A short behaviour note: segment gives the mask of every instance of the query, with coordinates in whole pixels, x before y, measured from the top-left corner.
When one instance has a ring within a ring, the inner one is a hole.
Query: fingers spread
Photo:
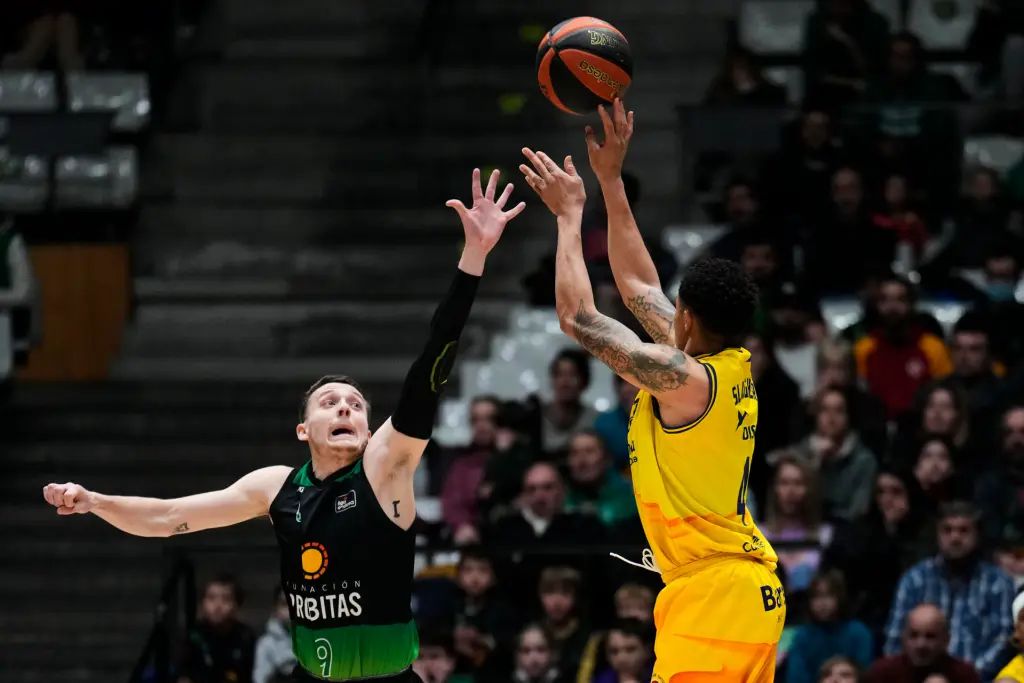
[[[567,155],[564,160],[564,164],[565,172],[569,175],[575,177],[577,174],[571,155]]]
[[[446,206],[455,210],[461,219],[467,218],[468,211],[464,205],[460,200],[456,199],[451,199],[446,202]]]
[[[562,169],[545,153],[539,150],[537,154],[545,170],[548,172],[549,176],[545,176],[546,179],[562,172]]]
[[[591,126],[587,125],[585,128],[585,138],[587,146],[590,151],[595,151],[601,148],[599,143],[598,143],[596,134]]]
[[[474,202],[483,196],[481,188],[481,172],[479,168],[474,168],[472,174],[472,195]]]
[[[539,155],[528,148],[523,148],[523,153],[531,163],[537,174],[542,179],[546,180],[550,178],[550,172],[539,157]]]
[[[494,200],[498,180],[500,176],[500,172],[498,169],[494,169],[489,177],[485,193],[486,199]]]
[[[603,105],[598,105],[598,113],[603,125],[606,143],[615,133],[614,125],[611,118]]]
[[[497,209],[502,209],[508,200],[513,190],[513,183],[508,183],[496,203]]]
[[[616,130],[619,134],[624,134],[627,122],[626,115],[623,103],[620,98],[615,98],[613,105],[614,122]]]
[[[506,219],[510,220],[514,218],[520,214],[526,207],[526,203],[521,201],[514,207],[505,214]]]

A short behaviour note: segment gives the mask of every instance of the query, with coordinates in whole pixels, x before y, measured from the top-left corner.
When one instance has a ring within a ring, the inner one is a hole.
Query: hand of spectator
[[[51,505],[56,508],[59,515],[83,514],[90,512],[93,508],[95,503],[93,494],[82,486],[70,482],[63,484],[49,483],[43,490],[44,499]]]
[[[603,105],[598,107],[598,112],[603,124],[604,134],[604,143],[599,143],[594,129],[588,124],[585,128],[586,143],[591,166],[600,183],[613,181],[620,177],[624,161],[633,131],[634,112],[625,110],[621,98],[616,98],[612,106],[612,112],[610,116]]]
[[[456,546],[472,545],[480,542],[480,536],[478,530],[473,526],[469,524],[462,524],[455,532],[453,536],[453,541]]]
[[[534,152],[528,148],[523,148],[523,153],[533,166],[522,164],[518,167],[526,178],[527,183],[538,195],[551,212],[557,217],[573,215],[581,215],[586,199],[586,194],[582,178],[578,174],[570,156],[565,157],[563,170],[547,155],[542,151]]]

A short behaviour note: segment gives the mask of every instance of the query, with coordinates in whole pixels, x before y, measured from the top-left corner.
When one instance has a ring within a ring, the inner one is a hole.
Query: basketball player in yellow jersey
[[[628,437],[634,494],[651,551],[643,563],[660,572],[666,585],[657,598],[654,616],[657,631],[653,680],[662,683],[694,683],[714,681],[770,683],[774,678],[776,648],[785,621],[785,596],[775,573],[777,557],[757,528],[746,508],[746,492],[758,416],[757,396],[750,371],[750,354],[736,342],[750,324],[757,298],[757,288],[736,263],[717,259],[700,260],[685,271],[674,307],[663,294],[655,269],[631,214],[620,177],[622,162],[632,129],[632,119],[616,101],[612,118],[602,110],[606,141],[601,146],[588,128],[591,163],[601,182],[609,217],[609,257],[621,295],[656,343],[644,343],[630,329],[597,311],[582,252],[581,223],[586,191],[570,157],[560,167],[544,153],[522,150],[530,163],[519,166],[527,181],[557,218],[556,305],[563,331],[641,390],[632,409]]]

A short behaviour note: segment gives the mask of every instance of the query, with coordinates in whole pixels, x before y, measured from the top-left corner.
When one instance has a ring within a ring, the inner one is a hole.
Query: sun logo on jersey
[[[306,542],[301,547],[301,564],[305,580],[316,580],[323,576],[326,571],[328,564],[328,554],[323,544],[316,542]]]

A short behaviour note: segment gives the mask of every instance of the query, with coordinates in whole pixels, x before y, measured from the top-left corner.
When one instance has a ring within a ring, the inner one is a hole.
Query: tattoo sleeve
[[[621,376],[635,378],[639,385],[654,393],[667,392],[683,386],[688,378],[686,355],[678,349],[669,346],[644,344],[634,333],[620,323],[595,311],[587,311],[582,298],[572,324],[576,339],[586,349]]]
[[[650,288],[647,294],[643,294],[631,297],[626,300],[626,305],[650,336],[656,344],[666,344],[670,343],[675,313],[675,308],[661,290]]]

